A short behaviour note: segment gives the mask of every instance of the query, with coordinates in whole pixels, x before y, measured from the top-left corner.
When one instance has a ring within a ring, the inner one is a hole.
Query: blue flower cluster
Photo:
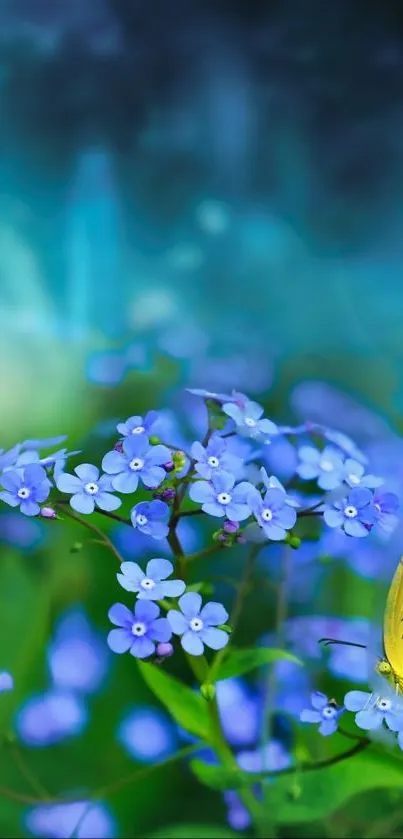
[[[125,590],[136,593],[137,597],[133,612],[121,603],[114,604],[108,613],[110,621],[119,628],[110,631],[107,639],[109,647],[116,653],[120,654],[129,651],[132,656],[142,659],[155,655],[162,658],[172,654],[173,647],[170,641],[173,634],[180,636],[181,645],[186,652],[195,656],[203,655],[205,646],[215,650],[221,649],[228,643],[229,637],[226,631],[218,627],[227,621],[228,613],[222,604],[214,602],[207,603],[202,607],[202,597],[196,592],[185,592],[186,586],[183,580],[167,580],[174,570],[171,562],[161,558],[154,558],[148,562],[145,574],[137,563],[124,561],[121,565],[121,573],[117,574],[118,581]],[[166,617],[161,617],[160,607],[155,602],[178,597],[178,608],[169,609]]]
[[[300,714],[300,721],[319,725],[319,733],[324,736],[328,736],[336,732],[340,718],[345,711],[354,712],[356,725],[363,730],[367,731],[378,730],[385,726],[390,731],[397,734],[397,742],[403,751],[403,703],[401,697],[395,694],[381,695],[359,690],[351,690],[345,695],[343,706],[339,707],[334,700],[329,700],[327,696],[319,692],[312,692],[311,697],[312,709],[303,709]]]

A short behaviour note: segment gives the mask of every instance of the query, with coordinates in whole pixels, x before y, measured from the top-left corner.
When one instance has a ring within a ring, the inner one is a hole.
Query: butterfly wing
[[[403,556],[402,556],[397,567],[389,589],[384,616],[384,625],[383,629],[384,637],[384,648],[386,656],[395,674],[399,679],[403,680]]]

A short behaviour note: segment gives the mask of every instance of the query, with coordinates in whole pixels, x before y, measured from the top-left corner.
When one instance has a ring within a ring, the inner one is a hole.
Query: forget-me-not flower
[[[277,477],[273,475],[269,476],[265,468],[261,466],[260,472],[263,484],[267,490],[274,488],[280,490],[284,493],[285,497],[285,503],[292,507],[297,508],[301,507],[300,501],[295,497],[289,495],[286,490]]]
[[[173,565],[169,560],[157,558],[153,558],[147,564],[145,573],[138,564],[134,562],[123,562],[120,567],[121,573],[117,573],[117,578],[120,584],[125,590],[138,593],[138,599],[149,600],[161,600],[167,597],[179,597],[185,590],[186,586],[183,580],[166,580],[173,573]]]
[[[225,517],[233,521],[241,521],[247,518],[250,514],[250,510],[247,499],[252,486],[249,482],[242,482],[235,487],[235,477],[227,473],[223,472],[214,476],[210,482],[202,480],[196,482],[190,486],[189,493],[190,498],[194,501],[202,504],[202,509],[206,514],[217,517]]]
[[[78,466],[74,470],[77,475],[73,475],[66,473],[60,473],[56,479],[56,484],[59,490],[72,495],[69,502],[71,507],[78,512],[84,514],[89,514],[93,512],[96,506],[105,511],[112,511],[117,509],[122,504],[121,500],[111,493],[111,478],[107,475],[102,475],[99,478],[99,469],[93,465],[84,463]]]
[[[13,470],[4,472],[1,477],[1,482],[5,490],[0,493],[0,499],[12,507],[20,506],[20,510],[24,515],[33,516],[38,515],[40,511],[39,503],[44,502],[50,493],[51,483],[47,476],[44,468],[37,464],[30,464],[23,469]]]
[[[286,495],[283,491],[274,487],[269,489],[262,498],[259,491],[255,488],[250,491],[248,495],[248,504],[256,520],[268,539],[277,541],[285,538],[287,530],[291,529],[295,524],[297,517],[296,510],[287,504]]]
[[[228,643],[229,637],[228,633],[216,627],[225,623],[228,618],[228,613],[222,604],[215,602],[209,602],[202,607],[202,598],[198,593],[189,592],[181,596],[178,603],[181,611],[170,610],[167,615],[173,633],[181,636],[181,644],[184,650],[192,655],[198,656],[203,654],[204,645],[215,650],[222,649]]]
[[[379,729],[384,721],[391,731],[399,731],[403,729],[403,706],[393,697],[381,696],[364,691],[356,690],[352,690],[347,693],[344,699],[345,708],[350,711],[356,712],[355,719],[357,726],[365,730]]]
[[[398,518],[397,515],[400,505],[398,496],[392,492],[385,492],[378,489],[374,494],[373,500],[374,504],[376,519],[376,523],[385,531],[389,533],[393,530],[397,523]]]
[[[371,489],[377,488],[384,483],[383,479],[370,474],[365,474],[365,467],[359,462],[350,458],[347,458],[344,464],[343,473],[343,479],[351,488],[364,487]]]
[[[14,681],[12,676],[9,672],[5,671],[0,671],[0,693],[7,692],[14,688]]]
[[[134,493],[137,489],[140,479],[146,487],[155,488],[164,480],[166,472],[161,466],[171,461],[171,451],[164,445],[150,446],[148,438],[145,434],[128,436],[122,443],[122,452],[111,451],[106,454],[102,461],[102,466],[105,472],[113,476],[112,481],[112,487],[116,490],[123,493]]]
[[[149,502],[148,501],[140,502],[132,508],[130,515],[133,527],[140,532],[157,540],[165,538],[167,536],[169,529],[167,524],[167,520],[169,515],[169,508],[167,504],[161,500],[156,499]]]
[[[376,512],[373,500],[373,493],[368,488],[358,488],[351,491],[347,497],[339,500],[335,500],[332,505],[326,505],[324,512],[324,520],[329,527],[342,527],[347,535],[355,537],[363,537],[367,536],[372,526],[376,521]]]
[[[225,403],[222,407],[223,412],[233,419],[236,425],[236,429],[239,434],[256,439],[260,439],[278,434],[278,427],[270,420],[262,417],[265,409],[256,402],[248,401],[242,404],[231,402]],[[266,442],[270,442],[267,438]]]
[[[300,461],[296,470],[298,475],[304,480],[312,480],[317,479],[318,486],[325,490],[333,490],[341,485],[343,478],[343,469],[344,467],[342,455],[335,449],[327,445],[322,452],[312,446],[302,446],[298,451]]]
[[[219,472],[224,471],[231,474],[236,474],[242,464],[241,458],[229,451],[226,441],[216,435],[210,439],[205,449],[199,441],[192,444],[191,451],[191,456],[196,461],[195,466],[196,472],[204,479],[209,480]]]
[[[170,624],[167,618],[160,618],[160,608],[153,602],[142,600],[137,600],[133,612],[121,603],[115,603],[108,612],[109,620],[119,628],[110,631],[107,638],[108,645],[113,652],[120,654],[129,651],[132,656],[142,659],[149,657],[155,652],[155,642],[166,642],[171,638],[172,632]]]
[[[311,699],[312,709],[303,709],[300,714],[300,721],[305,722],[319,724],[319,733],[324,736],[328,736],[334,733],[337,729],[339,719],[344,710],[344,707],[339,707],[333,702],[328,700],[328,697],[323,693],[316,691],[311,694]]]
[[[118,423],[117,429],[122,436],[126,437],[132,435],[140,435],[144,434],[150,437],[153,433],[153,428],[159,417],[158,412],[154,410],[150,410],[144,417],[140,416],[131,416],[123,423]]]

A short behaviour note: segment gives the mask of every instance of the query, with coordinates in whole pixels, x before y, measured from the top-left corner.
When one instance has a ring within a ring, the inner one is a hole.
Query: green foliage
[[[209,719],[205,700],[198,694],[174,677],[167,673],[159,666],[137,661],[140,672],[148,686],[169,711],[178,724],[190,733],[208,741],[210,736],[209,727]]]
[[[168,825],[149,835],[146,839],[234,839],[239,835],[228,828],[219,824],[179,823],[178,824]]]
[[[274,648],[258,647],[260,648],[240,649],[230,648],[224,659],[215,672],[215,679],[222,680],[248,673],[264,665],[272,663],[279,660],[288,660],[302,666],[302,662],[294,655],[284,650]]]

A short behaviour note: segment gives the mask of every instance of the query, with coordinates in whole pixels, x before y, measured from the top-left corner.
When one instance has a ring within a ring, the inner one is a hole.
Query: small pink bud
[[[164,643],[159,643],[156,648],[156,652],[158,657],[163,658],[171,656],[174,652],[174,648],[172,644],[168,642]]]
[[[239,528],[239,523],[234,521],[229,520],[225,520],[223,526],[223,530],[227,533],[232,534],[237,532]]]
[[[58,516],[56,512],[53,508],[49,507],[42,507],[40,511],[40,515],[45,518],[54,519]]]

